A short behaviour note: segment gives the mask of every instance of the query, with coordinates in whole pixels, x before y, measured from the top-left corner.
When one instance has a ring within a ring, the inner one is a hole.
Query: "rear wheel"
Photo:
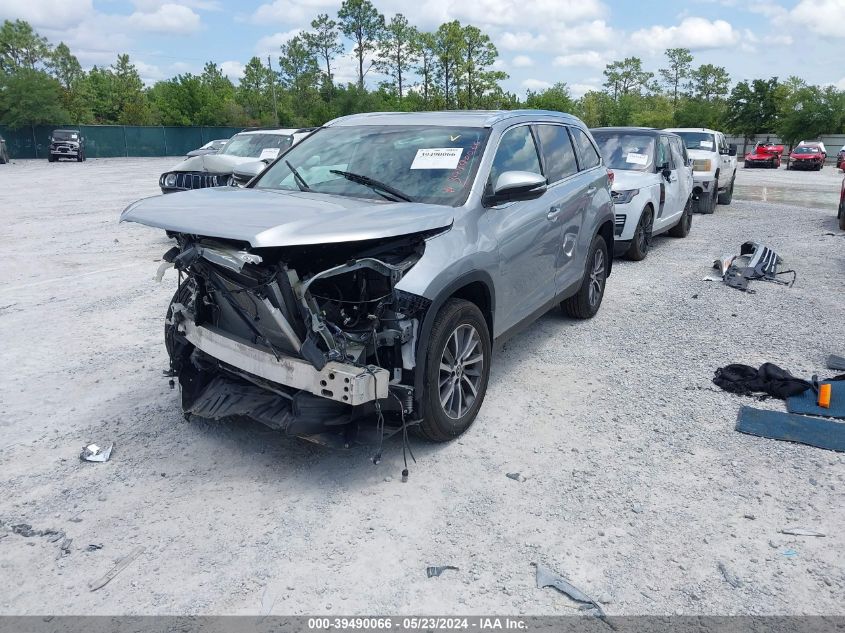
[[[640,261],[646,258],[652,242],[653,225],[654,219],[652,207],[648,206],[643,209],[629,249],[625,253],[626,258],[633,261]]]
[[[452,298],[445,303],[435,318],[428,344],[425,369],[424,418],[418,428],[419,434],[430,441],[445,442],[457,437],[467,430],[475,419],[486,394],[491,358],[491,340],[488,325],[477,305],[465,300]]]
[[[668,233],[671,237],[684,238],[688,235],[691,229],[692,219],[692,199],[690,198],[687,202],[683,211],[681,218],[677,224],[671,228]]]
[[[599,310],[602,300],[606,283],[608,260],[608,247],[601,235],[596,235],[593,239],[589,250],[584,274],[580,288],[576,294],[561,302],[561,308],[566,315],[578,319],[588,319],[593,317]]]
[[[723,192],[718,194],[718,203],[720,204],[727,205],[731,204],[734,187],[735,178],[735,174],[734,174],[727,189]],[[718,186],[716,190],[718,191]]]

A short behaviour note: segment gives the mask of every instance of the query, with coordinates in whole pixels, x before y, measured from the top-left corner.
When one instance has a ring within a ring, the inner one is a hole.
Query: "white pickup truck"
[[[728,144],[724,133],[715,130],[703,128],[673,128],[665,130],[681,136],[692,160],[693,176],[694,181],[693,194],[697,213],[712,214],[715,210],[717,203],[727,205],[731,203],[737,167],[736,146]]]

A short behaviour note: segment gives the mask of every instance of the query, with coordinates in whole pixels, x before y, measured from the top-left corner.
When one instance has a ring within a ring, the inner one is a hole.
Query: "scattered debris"
[[[719,562],[717,566],[719,570],[723,576],[726,582],[735,588],[742,587],[744,583],[739,577],[729,572],[723,562]]]
[[[114,444],[109,444],[106,448],[102,448],[94,442],[83,447],[82,451],[79,458],[84,461],[95,462],[105,462],[109,460]]]
[[[797,275],[794,270],[781,271],[777,269],[783,262],[782,258],[770,248],[759,243],[749,241],[741,245],[739,255],[726,255],[714,261],[713,268],[719,271],[722,281],[729,286],[749,293],[754,292],[748,289],[748,282],[752,280],[762,280],[788,286],[794,285]],[[777,279],[779,275],[789,274],[793,276],[790,282]]]
[[[756,516],[753,514],[744,514],[743,517],[744,518],[751,520],[756,520]]]
[[[532,563],[536,568],[536,584],[537,588],[553,587],[568,596],[573,600],[593,607],[601,618],[605,618],[605,613],[597,602],[574,586],[567,580],[541,564],[536,563]]]
[[[87,551],[94,551],[99,550],[103,548],[103,544],[90,544],[86,547]]]
[[[113,568],[103,576],[97,580],[90,582],[89,587],[90,591],[95,591],[109,583],[112,579],[122,571],[146,549],[142,546],[137,546],[128,554],[117,562]]]
[[[60,546],[59,551],[56,556],[56,559],[59,559],[65,556],[70,554],[71,550],[72,538],[64,538]]]
[[[788,535],[800,536],[817,537],[823,537],[827,536],[823,533],[812,530],[801,528],[784,528],[780,530],[780,533]]]
[[[434,577],[438,577],[446,570],[450,570],[459,571],[458,567],[450,565],[443,566],[428,566],[426,569],[426,574],[428,578]]]
[[[760,437],[794,442],[829,450],[845,452],[845,424],[827,419],[769,410],[763,410],[742,406],[739,412],[735,429],[740,432]]]
[[[832,354],[828,356],[826,363],[828,368],[834,370],[841,370],[845,371],[845,357],[840,356]]]
[[[517,472],[514,472],[510,473],[506,473],[506,476],[511,479],[520,482],[524,482],[527,478],[522,475],[521,473]]]
[[[783,556],[785,556],[789,558],[797,557],[798,556],[798,552],[796,550],[792,549],[788,549],[783,552]]]

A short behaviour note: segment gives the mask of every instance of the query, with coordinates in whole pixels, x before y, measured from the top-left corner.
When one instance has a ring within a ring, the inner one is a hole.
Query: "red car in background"
[[[825,152],[819,146],[819,144],[804,144],[802,143],[795,148],[790,155],[790,164],[787,165],[787,169],[803,169],[822,170],[826,156]]]
[[[845,166],[842,165],[845,163],[845,145],[838,153],[836,161],[836,167],[845,170]]]
[[[762,142],[756,144],[751,152],[747,153],[744,159],[744,168],[761,166],[771,168],[779,168],[781,161],[781,156],[785,146]]]

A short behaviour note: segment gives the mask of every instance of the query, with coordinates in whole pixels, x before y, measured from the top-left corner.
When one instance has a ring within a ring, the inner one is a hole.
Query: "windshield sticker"
[[[259,156],[259,160],[274,159],[278,156],[279,152],[279,148],[263,148]]]
[[[700,147],[710,149],[714,148],[713,147],[713,142],[708,140],[704,140],[700,141]]]
[[[647,154],[643,154],[634,152],[629,152],[626,157],[626,162],[639,165],[647,165],[649,161],[649,157]]]
[[[450,135],[450,141],[453,142],[457,141],[460,137],[462,135],[458,135],[454,136]]]
[[[410,167],[411,170],[424,169],[455,169],[458,165],[463,150],[460,146],[455,148],[428,148],[418,149],[415,157]]]

